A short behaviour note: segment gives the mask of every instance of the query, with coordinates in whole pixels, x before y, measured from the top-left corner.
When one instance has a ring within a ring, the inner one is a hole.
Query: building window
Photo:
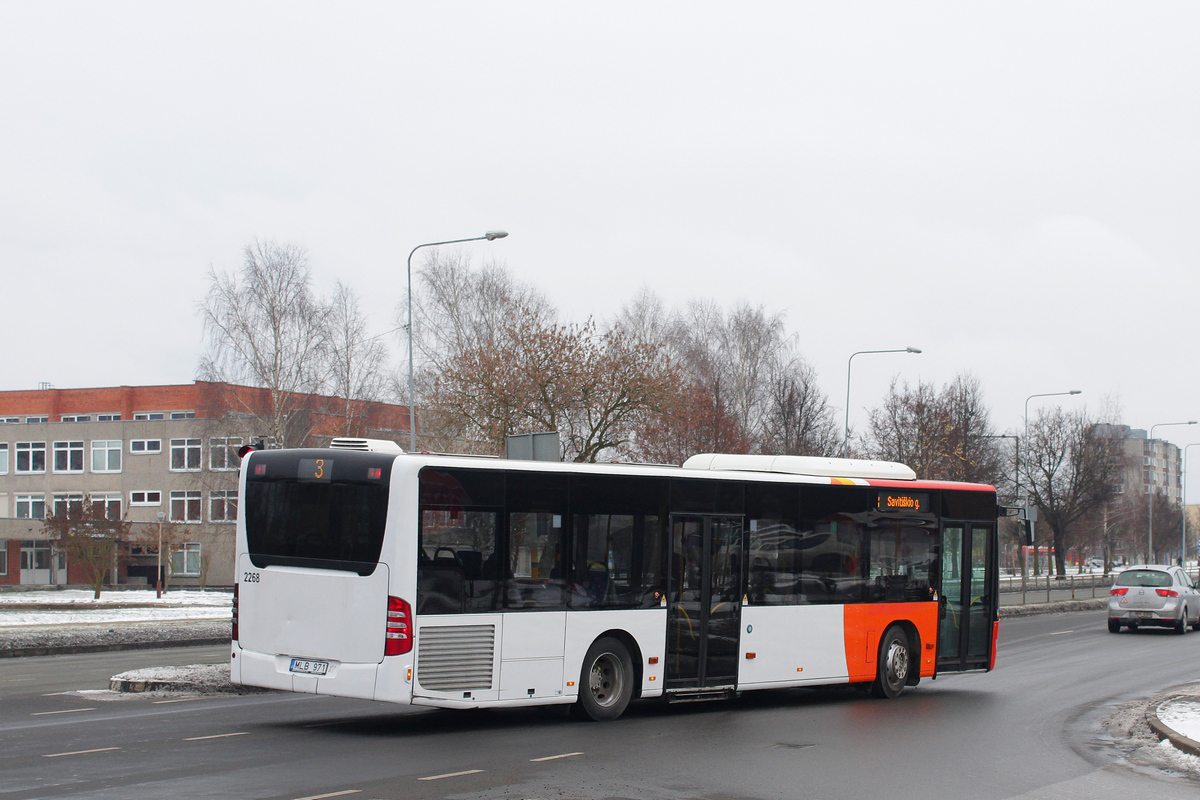
[[[0,475],[8,474],[9,469],[9,443],[0,443]]]
[[[201,544],[197,542],[188,542],[182,544],[179,549],[172,554],[172,573],[177,576],[199,576],[201,563]]]
[[[135,439],[130,441],[130,454],[156,454],[161,452],[161,439]]]
[[[231,523],[236,522],[237,512],[237,490],[215,490],[209,492],[210,502],[210,521],[215,522]]]
[[[98,422],[104,422],[121,421],[121,414],[98,414],[96,418]]]
[[[130,494],[130,506],[157,506],[161,505],[161,491],[155,491],[143,490],[141,491],[132,491]]]
[[[202,500],[200,491],[171,491],[170,496],[170,520],[174,522],[197,523],[202,522],[201,513]]]
[[[37,494],[35,495],[16,495],[15,502],[16,518],[21,519],[45,519],[45,504],[44,495]]]
[[[174,420],[193,419],[195,418],[195,411],[177,411],[175,412],[171,412],[170,419]]]
[[[83,471],[84,457],[84,443],[80,441],[58,441],[53,443],[54,459],[54,473],[74,473]]]
[[[53,516],[58,517],[73,515],[78,515],[82,512],[83,504],[83,493],[67,493],[59,494],[57,493],[53,495]]]
[[[94,493],[89,497],[93,506],[99,511],[103,510],[103,516],[107,519],[114,520],[118,520],[122,518],[121,507],[121,495],[114,493]]]
[[[20,474],[44,474],[46,470],[46,442],[15,442],[16,460],[15,473]]]
[[[134,414],[134,421],[146,421],[161,420],[165,419],[165,414],[162,412],[139,412]]]
[[[112,473],[121,471],[122,440],[92,440],[91,445],[91,470],[95,473]]]
[[[8,574],[7,559],[7,544],[5,541],[4,546],[0,547],[0,576],[5,576]]]
[[[65,415],[61,417],[61,422],[91,422],[91,415]]]
[[[49,423],[49,416],[31,416],[26,418],[25,422],[28,424]]]
[[[11,424],[20,423],[20,417],[0,417],[0,424]]]
[[[198,437],[193,439],[170,439],[171,455],[170,471],[197,471],[201,469],[201,441]]]
[[[240,437],[220,437],[218,438],[210,438],[210,470],[235,470],[239,468],[240,462],[237,452],[244,440]]]

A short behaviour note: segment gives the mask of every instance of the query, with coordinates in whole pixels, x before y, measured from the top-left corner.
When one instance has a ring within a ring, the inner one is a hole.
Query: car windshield
[[[1172,583],[1171,575],[1165,571],[1145,569],[1125,570],[1116,579],[1116,586],[1155,587],[1169,587]]]

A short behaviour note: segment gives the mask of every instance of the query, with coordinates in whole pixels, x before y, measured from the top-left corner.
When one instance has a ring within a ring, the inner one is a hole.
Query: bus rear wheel
[[[582,667],[579,688],[579,698],[572,710],[577,718],[596,721],[604,721],[616,719],[624,712],[633,695],[633,666],[628,650],[619,640],[609,637],[603,637],[594,642],[586,654]]]
[[[899,695],[908,681],[910,669],[913,667],[908,636],[900,626],[892,625],[885,632],[880,642],[877,664],[877,677],[871,685],[870,692],[873,696],[883,698],[893,698]]]

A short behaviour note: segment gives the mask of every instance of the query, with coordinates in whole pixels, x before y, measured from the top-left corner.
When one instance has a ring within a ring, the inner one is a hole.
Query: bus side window
[[[510,608],[562,608],[564,604],[562,565],[563,515],[545,512],[520,512],[509,514],[509,569],[505,605]]]
[[[460,613],[494,610],[498,607],[498,566],[495,555],[499,515],[498,511],[422,507],[418,561],[417,613]]]

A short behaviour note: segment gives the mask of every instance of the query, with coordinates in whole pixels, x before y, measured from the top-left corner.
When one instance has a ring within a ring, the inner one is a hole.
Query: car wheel
[[[579,700],[573,708],[574,715],[579,718],[600,721],[614,720],[620,716],[629,704],[633,693],[633,670],[632,661],[625,646],[615,638],[606,637],[597,640],[589,649],[583,663],[579,689]]]
[[[873,696],[883,698],[894,698],[899,695],[908,681],[910,669],[913,667],[907,634],[899,625],[893,625],[887,629],[880,643],[877,664],[877,677],[871,685],[870,691]]]
[[[1187,618],[1187,610],[1186,606],[1182,609],[1180,618],[1178,619],[1173,627],[1174,632],[1179,635],[1183,635],[1187,633],[1188,629]]]
[[[1110,619],[1108,622],[1108,629],[1110,633],[1119,633],[1121,629],[1121,625],[1119,621]]]

